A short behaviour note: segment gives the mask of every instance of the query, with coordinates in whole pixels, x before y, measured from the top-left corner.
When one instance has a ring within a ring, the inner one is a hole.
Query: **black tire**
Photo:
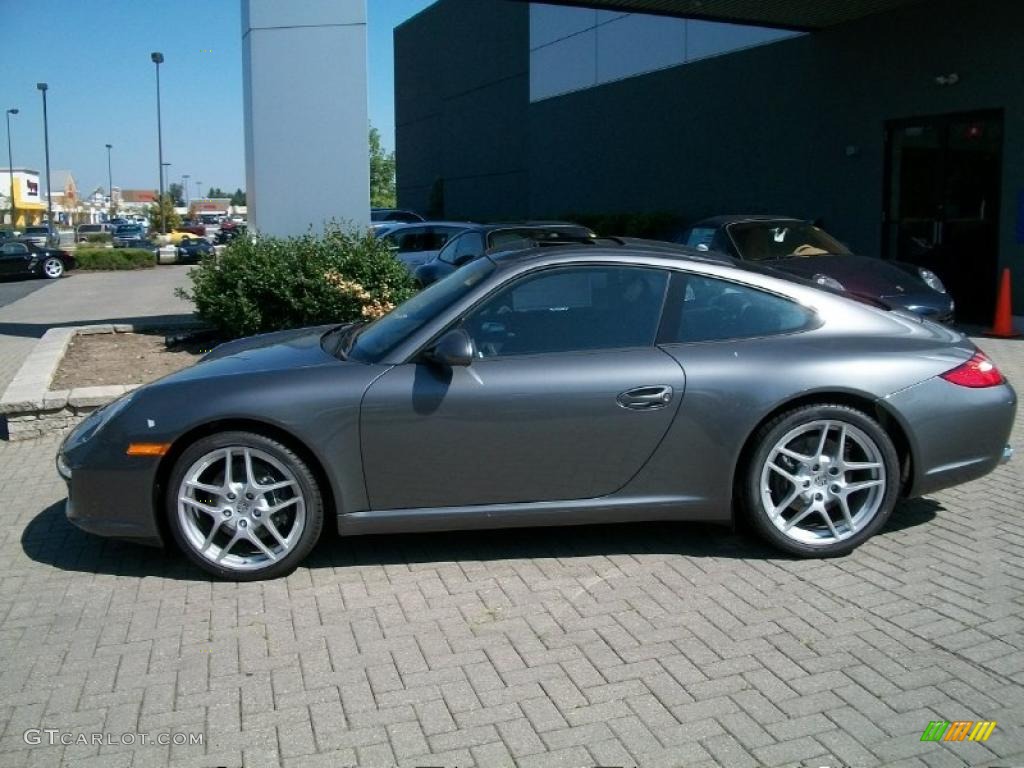
[[[800,407],[779,415],[762,426],[754,436],[754,448],[741,477],[741,501],[742,509],[757,534],[779,549],[799,557],[820,558],[842,556],[852,551],[883,527],[891,515],[899,496],[900,486],[900,463],[893,441],[875,419],[855,408],[837,404],[821,404]],[[872,518],[851,536],[841,540],[825,544],[810,544],[796,541],[785,534],[772,522],[761,498],[761,472],[774,446],[787,434],[801,426],[820,420],[843,422],[856,428],[873,441],[881,456],[885,474],[885,486],[880,505]]]
[[[301,563],[316,544],[322,531],[324,514],[322,496],[315,477],[305,462],[288,447],[268,437],[253,432],[229,431],[202,438],[191,445],[179,456],[170,475],[165,500],[165,510],[170,530],[179,549],[194,563],[207,572],[221,579],[237,581],[252,581],[270,579],[289,574]],[[178,515],[177,495],[186,473],[193,463],[212,451],[228,447],[253,448],[270,455],[289,470],[298,484],[305,502],[305,526],[291,550],[277,561],[253,570],[240,570],[216,564],[195,550],[187,538]]]

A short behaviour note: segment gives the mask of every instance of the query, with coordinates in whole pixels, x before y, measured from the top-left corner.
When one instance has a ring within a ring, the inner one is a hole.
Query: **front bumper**
[[[55,458],[57,471],[66,484],[68,496],[65,507],[65,517],[75,526],[91,534],[125,540],[152,546],[163,546],[163,538],[154,514],[154,485],[158,461],[144,457],[126,459],[120,456],[115,464],[102,445],[91,455],[88,468],[80,465],[73,455],[68,455],[63,444]]]

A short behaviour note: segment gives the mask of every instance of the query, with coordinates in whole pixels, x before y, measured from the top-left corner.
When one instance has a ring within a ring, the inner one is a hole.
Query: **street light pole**
[[[9,191],[10,195],[9,202],[9,206],[11,218],[11,227],[16,227],[16,210],[14,202],[13,189],[14,185],[13,180],[13,164],[11,144],[10,116],[19,114],[19,109],[15,108],[6,109],[7,138],[9,161],[9,182],[10,186]]]
[[[157,105],[158,119],[158,133],[159,181],[160,186],[159,193],[159,202],[161,217],[161,228],[162,234],[167,235],[166,222],[166,215],[164,199],[163,168],[164,166],[162,158],[162,125],[160,91],[160,71],[159,66],[164,60],[163,54],[159,52],[152,52],[151,59],[156,66]]]
[[[107,150],[108,158],[108,190],[109,204],[108,217],[114,210],[114,201],[112,189],[111,153],[112,145],[108,143],[105,146]]]
[[[42,92],[43,102],[44,134],[45,162],[47,197],[47,206],[48,228],[52,230],[54,226],[52,208],[52,193],[50,175],[50,168],[48,136],[47,95],[48,86],[46,82],[37,83],[37,89]]]

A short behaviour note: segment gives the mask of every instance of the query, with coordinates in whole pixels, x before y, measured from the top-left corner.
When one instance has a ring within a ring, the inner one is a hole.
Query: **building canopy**
[[[807,31],[822,29],[911,4],[918,0],[544,0],[550,4],[567,5],[633,13],[656,14],[678,17]]]

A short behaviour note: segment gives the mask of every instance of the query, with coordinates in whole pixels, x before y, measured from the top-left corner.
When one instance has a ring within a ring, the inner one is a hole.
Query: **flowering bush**
[[[179,295],[193,302],[198,315],[229,338],[304,326],[379,318],[416,291],[411,276],[385,243],[367,232],[330,225],[322,236],[312,234],[293,238],[259,237],[254,241],[249,238],[237,238],[219,255],[204,258],[189,274],[192,285],[190,290],[179,289]]]

